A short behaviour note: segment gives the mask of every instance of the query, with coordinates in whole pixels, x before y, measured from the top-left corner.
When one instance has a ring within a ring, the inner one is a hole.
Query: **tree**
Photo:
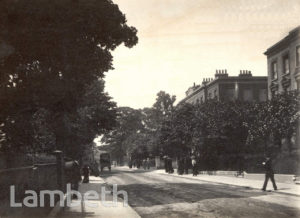
[[[174,108],[175,96],[172,96],[162,91],[157,94],[157,99],[153,106],[154,107],[137,110],[127,107],[122,107],[118,108],[117,125],[113,130],[106,133],[102,139],[103,142],[111,145],[111,151],[114,157],[121,162],[123,157],[126,155],[139,159],[148,157],[151,155],[159,155],[162,150],[160,139],[162,124],[167,118],[171,116]]]
[[[195,129],[194,114],[195,106],[188,104],[183,104],[176,108],[168,119],[165,119],[162,125],[160,136],[160,140],[162,141],[164,152],[168,155],[175,157],[176,156],[182,156],[190,154],[191,150],[194,146],[194,137]]]
[[[211,100],[201,104],[196,105],[186,104],[182,104],[175,108],[170,117],[164,121],[161,131],[160,140],[162,141],[165,153],[170,156],[193,155],[201,159],[202,164],[204,168],[210,166],[214,165],[214,169],[218,168],[218,162],[222,162],[222,167],[226,169],[233,168],[237,168],[242,165],[243,158],[245,153],[245,145],[248,134],[248,129],[244,124],[250,121],[253,117],[251,113],[252,104],[248,102],[237,102],[239,101],[226,102]]]
[[[160,91],[157,95],[156,101],[153,106],[153,109],[155,113],[157,119],[160,120],[169,117],[172,113],[174,109],[174,102],[176,101],[176,97],[174,95],[172,96],[169,94],[163,91]]]
[[[0,104],[5,106],[0,108],[0,123],[6,138],[5,143],[7,147],[21,147],[25,144],[30,146],[33,136],[33,128],[28,121],[37,112],[42,109],[50,113],[53,120],[53,129],[57,148],[70,146],[72,142],[70,131],[70,125],[78,112],[81,102],[86,90],[94,81],[104,77],[104,73],[113,68],[111,51],[123,43],[130,48],[137,43],[136,29],[127,25],[125,15],[121,13],[118,7],[109,0],[41,0],[13,1],[5,0],[0,2],[0,39],[11,49],[7,55],[2,57],[0,64],[0,97]],[[24,132],[26,140],[13,140],[17,132]],[[100,128],[104,129],[106,124],[102,123]]]
[[[251,102],[231,101],[219,101],[211,100],[199,106],[197,116],[200,124],[199,128],[204,142],[202,145],[202,149],[200,149],[200,153],[205,153],[209,160],[209,154],[213,154],[215,163],[219,162],[219,168],[223,166],[223,169],[242,169],[246,151],[246,147],[245,147],[248,134],[248,130],[245,124],[250,122],[253,118],[253,114],[251,112],[253,104]]]
[[[286,139],[288,143],[290,152],[291,150],[291,139],[296,130],[299,125],[299,100],[300,100],[298,91],[289,91],[291,92],[286,92],[275,95],[272,99],[266,102],[259,104],[255,104],[255,110],[256,118],[253,123],[248,124],[249,132],[249,138],[248,142],[249,144],[263,140],[264,144],[264,151],[267,152],[268,148],[268,144],[271,138],[273,139],[273,143],[277,145],[277,149],[281,150],[281,140]]]
[[[77,159],[81,157],[83,150],[91,145],[93,145],[93,141],[97,135],[101,135],[108,131],[113,129],[116,125],[116,116],[117,112],[116,107],[116,103],[111,100],[107,93],[104,93],[104,80],[95,80],[91,85],[86,88],[84,96],[80,100],[79,106],[75,114],[69,114],[70,118],[69,119],[68,124],[70,131],[67,133],[69,134],[67,138],[71,139],[70,146],[65,148],[65,152],[70,156]]]
[[[157,97],[155,102],[152,107],[147,113],[149,122],[146,122],[146,126],[151,127],[146,130],[148,130],[149,140],[148,146],[153,155],[160,155],[163,151],[163,144],[162,137],[161,135],[164,130],[163,131],[163,126],[171,117],[174,110],[174,103],[176,100],[176,96],[172,95],[173,96],[163,91],[161,91],[157,93]]]
[[[110,145],[112,156],[120,163],[124,162],[122,158],[139,146],[137,143],[139,135],[143,126],[141,118],[141,114],[140,110],[136,110],[129,107],[121,107],[117,109],[116,127],[111,130],[106,132],[102,138],[102,142]]]

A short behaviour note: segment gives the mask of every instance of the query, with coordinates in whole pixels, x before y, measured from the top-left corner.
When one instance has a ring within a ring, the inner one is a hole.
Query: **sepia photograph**
[[[300,0],[0,0],[0,218],[197,218],[272,218],[300,217]]]

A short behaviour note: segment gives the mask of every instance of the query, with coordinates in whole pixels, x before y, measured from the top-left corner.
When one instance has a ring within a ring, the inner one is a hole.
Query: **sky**
[[[106,85],[106,90],[113,99],[120,106],[127,106],[138,109],[138,108],[151,107],[154,103],[158,92],[162,90],[172,95],[176,95],[177,102],[185,97],[185,91],[195,83],[200,84],[204,78],[213,78],[215,73],[216,69],[226,69],[230,76],[237,76],[240,70],[251,70],[254,76],[267,76],[267,58],[263,53],[271,46],[287,35],[289,31],[300,25],[300,0],[113,0],[114,3],[118,4],[120,9],[126,16],[128,25],[136,27],[138,31],[139,43],[130,49],[120,45],[113,53],[114,59],[114,70],[108,72],[105,77]]]

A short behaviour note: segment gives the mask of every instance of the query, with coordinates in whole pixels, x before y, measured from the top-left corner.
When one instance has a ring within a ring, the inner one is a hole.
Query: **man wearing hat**
[[[272,161],[271,157],[266,157],[266,158],[265,162],[261,163],[264,165],[265,169],[265,179],[264,184],[262,190],[265,191],[266,191],[267,184],[269,179],[270,178],[273,185],[274,190],[277,190],[277,188],[274,177],[274,172],[272,166]]]

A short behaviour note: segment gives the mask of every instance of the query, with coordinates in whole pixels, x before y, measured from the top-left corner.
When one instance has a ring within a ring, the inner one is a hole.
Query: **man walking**
[[[269,157],[267,157],[265,162],[263,162],[263,164],[265,168],[265,179],[264,184],[262,190],[265,191],[266,191],[267,184],[269,179],[270,178],[272,182],[274,190],[277,190],[277,188],[274,177],[274,172],[272,166],[272,159]]]

